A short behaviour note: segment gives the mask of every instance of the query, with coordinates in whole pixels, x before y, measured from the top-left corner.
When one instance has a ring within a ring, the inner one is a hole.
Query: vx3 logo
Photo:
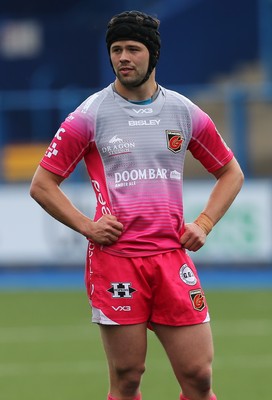
[[[116,307],[112,306],[112,309],[117,312],[119,311],[123,311],[127,312],[131,311],[131,306],[118,306]]]
[[[147,108],[143,109],[133,109],[133,111],[137,114],[148,114],[153,112],[153,109],[151,108]]]

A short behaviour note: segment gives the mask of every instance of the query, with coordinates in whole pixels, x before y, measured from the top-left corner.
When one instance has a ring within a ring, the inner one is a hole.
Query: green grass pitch
[[[85,293],[81,291],[27,291],[23,292],[0,292],[0,400],[67,400],[82,399],[105,400],[107,392],[107,370],[104,353],[101,346],[98,327],[90,323],[90,312]],[[271,382],[272,360],[272,291],[214,291],[209,290],[206,294],[210,307],[215,347],[214,376],[214,389],[219,400],[253,400],[258,399],[271,400],[272,396]],[[163,351],[154,334],[150,332],[146,370],[142,383],[143,400],[177,400],[179,396],[179,389]]]

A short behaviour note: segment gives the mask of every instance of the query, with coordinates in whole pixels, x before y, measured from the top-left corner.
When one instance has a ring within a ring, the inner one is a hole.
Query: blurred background
[[[0,355],[0,388],[2,400],[23,400],[46,399],[69,400],[79,398],[104,399],[107,392],[107,370],[97,327],[89,324],[90,312],[84,291],[84,271],[86,240],[48,216],[29,196],[29,185],[36,167],[64,118],[88,96],[110,84],[114,79],[105,44],[106,25],[112,15],[125,10],[138,9],[157,16],[161,21],[162,50],[157,70],[158,83],[186,95],[212,117],[224,139],[233,150],[244,171],[246,179],[244,186],[231,208],[209,236],[206,245],[196,254],[191,254],[197,265],[210,306],[216,351],[215,366],[215,390],[220,400],[271,399],[272,337],[272,109],[272,0],[127,0],[113,1],[107,0],[9,1],[1,0],[0,12]],[[150,341],[147,372],[143,384],[144,399],[178,399],[179,389],[156,339]],[[188,153],[185,171],[185,216],[188,221],[194,219],[203,208],[214,181]],[[63,189],[83,212],[93,215],[96,202],[83,165],[79,164],[75,172],[63,185]]]
[[[139,9],[157,16],[161,21],[162,51],[157,70],[157,80],[162,85],[178,91],[191,99],[211,116],[225,140],[234,151],[246,176],[246,183],[232,208],[212,234],[206,246],[194,257],[199,264],[219,267],[223,265],[250,267],[257,265],[270,267],[272,263],[271,181],[272,123],[272,0],[189,0],[173,0],[117,1],[59,0],[56,4],[42,0],[37,3],[8,1],[1,2],[0,31],[0,198],[1,227],[0,232],[0,267],[82,267],[84,263],[86,243],[81,237],[48,217],[28,196],[29,183],[40,160],[63,119],[89,95],[111,83],[114,78],[105,45],[105,31],[108,20],[115,14],[128,9]],[[188,154],[185,172],[185,202],[187,219],[193,218],[203,207],[212,183],[206,172]],[[84,168],[81,163],[66,184],[69,193],[80,209],[92,214],[96,205]]]

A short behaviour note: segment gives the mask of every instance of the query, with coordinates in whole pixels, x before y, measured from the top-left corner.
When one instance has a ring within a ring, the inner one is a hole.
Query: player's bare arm
[[[206,206],[203,211],[212,221],[214,225],[220,220],[229,208],[233,202],[240,190],[243,184],[244,180],[244,176],[242,171],[238,163],[234,157],[230,162],[223,167],[219,169],[213,173],[217,181],[212,191]]]
[[[185,230],[180,239],[180,241],[183,247],[191,251],[197,251],[205,244],[206,238],[214,225],[222,218],[233,202],[241,188],[244,180],[244,176],[238,163],[234,157],[230,162],[213,173],[217,181],[211,193],[206,206],[200,216],[197,218],[195,222],[185,224]]]
[[[39,166],[36,171],[31,184],[30,190],[30,194],[34,200],[44,208],[47,213],[48,213],[57,220],[65,225],[97,243],[105,245],[109,245],[117,241],[123,230],[123,225],[119,222],[118,222],[116,217],[112,215],[105,215],[97,221],[95,222],[78,210],[61,189],[60,186],[64,178],[50,172]]]

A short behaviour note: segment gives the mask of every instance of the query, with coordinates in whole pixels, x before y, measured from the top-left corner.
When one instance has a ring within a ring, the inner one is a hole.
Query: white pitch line
[[[14,376],[39,375],[72,374],[98,373],[107,372],[106,362],[101,360],[93,361],[95,360],[83,360],[72,363],[66,362],[44,362],[22,363],[0,363],[0,377]]]
[[[214,369],[229,369],[233,370],[237,369],[240,370],[241,368],[246,369],[254,369],[263,370],[267,371],[268,368],[272,368],[272,352],[271,354],[261,355],[251,354],[253,355],[245,355],[227,356],[229,357],[223,356],[215,356]]]
[[[238,321],[236,320],[224,320],[220,321],[215,319],[211,324],[214,336],[272,336],[272,320],[266,319],[256,319],[244,320],[242,319]]]
[[[44,375],[89,374],[102,374],[107,373],[106,361],[102,360],[93,360],[82,360],[71,363],[67,362],[56,362],[10,363],[0,363],[0,377],[7,377]],[[219,370],[224,370],[229,369],[233,370],[238,369],[255,369],[268,371],[266,370],[272,367],[272,355],[241,355],[225,357],[215,356],[214,369]],[[147,373],[149,369],[153,371],[171,371],[170,363],[163,359],[147,359]]]
[[[90,322],[78,325],[48,326],[5,327],[0,327],[0,344],[17,343],[28,343],[51,342],[63,342],[72,341],[80,339],[85,339],[89,341],[95,341],[99,340],[99,334],[97,329],[95,332],[93,327]],[[212,320],[212,326],[213,334],[215,337],[250,336],[272,336],[272,320],[266,319],[251,319],[249,320]]]
[[[86,338],[89,342],[93,339],[97,339],[98,336],[95,337],[93,333],[94,332],[90,325],[86,324],[87,325],[59,326],[50,326],[14,327],[0,328],[0,343],[20,343],[55,342],[65,342],[73,340],[81,339]]]

